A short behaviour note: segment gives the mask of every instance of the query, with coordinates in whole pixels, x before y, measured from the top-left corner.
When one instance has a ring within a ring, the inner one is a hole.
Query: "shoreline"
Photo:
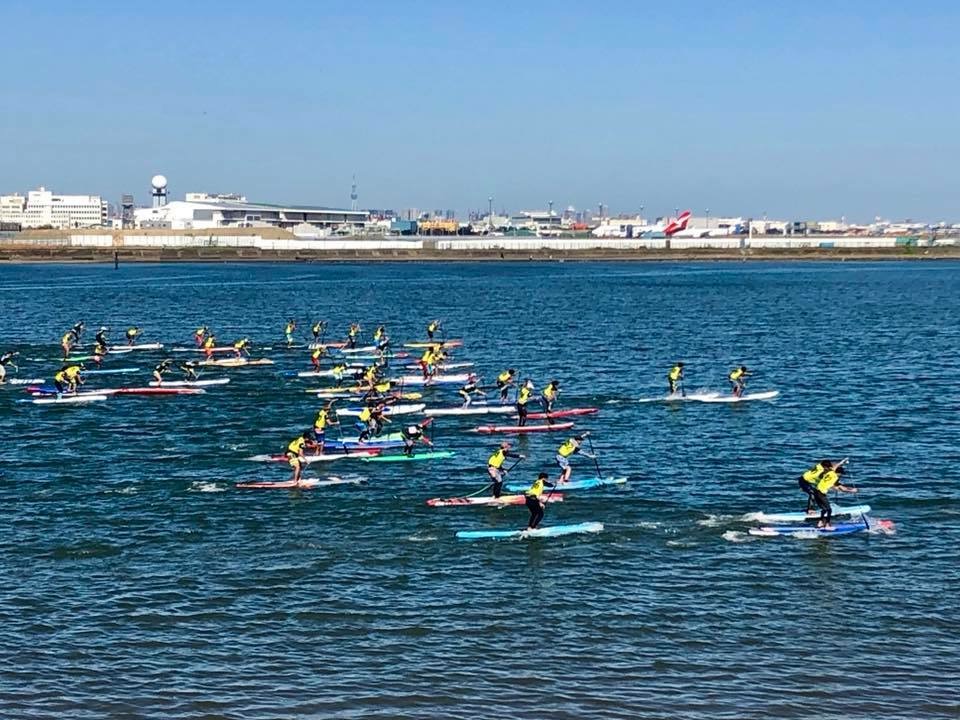
[[[289,262],[293,263],[336,262],[593,262],[601,261],[642,262],[738,261],[742,262],[811,261],[960,260],[960,246],[844,248],[646,249],[605,249],[601,248],[566,250],[561,249],[523,250],[447,250],[425,249],[395,250],[382,249],[346,250],[271,250],[248,247],[165,248],[149,247],[101,248],[27,245],[19,246],[0,247],[0,264],[59,263],[93,264],[114,263],[164,263]]]

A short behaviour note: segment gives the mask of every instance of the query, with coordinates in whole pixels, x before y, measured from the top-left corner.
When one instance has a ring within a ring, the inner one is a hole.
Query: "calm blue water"
[[[565,406],[599,405],[603,412],[578,424],[592,430],[602,472],[632,478],[624,488],[585,492],[548,508],[545,524],[602,520],[602,535],[505,542],[457,542],[455,530],[520,527],[526,509],[427,508],[425,498],[471,493],[484,485],[484,463],[496,440],[464,432],[477,422],[438,419],[435,440],[458,457],[434,464],[313,466],[308,473],[366,478],[367,484],[294,492],[242,492],[231,487],[239,479],[285,479],[287,468],[247,462],[251,454],[277,452],[311,422],[318,403],[275,371],[305,366],[305,354],[272,350],[278,367],[229,371],[234,382],[198,398],[117,398],[90,408],[16,405],[21,389],[0,387],[0,500],[4,520],[0,543],[0,715],[6,717],[315,718],[576,718],[957,717],[960,713],[960,544],[957,356],[960,351],[960,263],[732,264],[566,264],[298,265],[0,266],[0,347],[19,348],[25,358],[57,358],[57,339],[74,321],[146,328],[145,339],[186,345],[195,326],[206,322],[225,340],[245,333],[265,345],[279,340],[286,317],[326,318],[342,333],[349,322],[387,323],[395,339],[421,338],[426,321],[437,315],[488,379],[509,365],[538,380],[562,379]],[[844,456],[875,517],[894,520],[897,532],[817,540],[752,538],[745,512],[802,508],[794,477],[814,458]],[[780,389],[776,402],[733,405],[635,403],[663,393],[667,368],[678,358],[687,362],[686,389],[724,389],[727,370],[741,362],[756,370],[752,390]],[[528,479],[550,465],[558,437],[530,437],[517,443],[530,458],[515,475]],[[113,359],[114,366],[141,365],[144,376],[93,380],[90,385],[142,384],[159,355]],[[23,362],[21,377],[49,373],[55,362]],[[592,463],[579,458],[573,478],[592,475]],[[429,402],[443,405],[451,396],[437,390]]]

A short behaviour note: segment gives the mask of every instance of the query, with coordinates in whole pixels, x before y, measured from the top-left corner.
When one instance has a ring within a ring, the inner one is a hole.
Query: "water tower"
[[[166,203],[167,191],[167,180],[165,176],[160,174],[157,174],[151,179],[153,203],[153,208],[158,208],[164,206]]]

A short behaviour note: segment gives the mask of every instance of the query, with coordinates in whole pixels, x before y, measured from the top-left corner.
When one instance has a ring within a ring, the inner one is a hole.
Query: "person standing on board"
[[[203,340],[202,346],[205,356],[208,361],[212,360],[214,353],[214,349],[216,346],[216,337],[212,333],[208,333]]]
[[[63,354],[63,359],[66,360],[69,356],[75,342],[75,338],[72,329],[62,336],[60,343]]]
[[[516,373],[515,369],[511,368],[497,375],[496,386],[500,393],[500,404],[507,404],[509,393],[509,388],[513,386]]]
[[[385,325],[380,325],[374,330],[373,339],[374,344],[379,351],[385,350],[390,345],[390,340]]]
[[[478,384],[479,379],[476,375],[470,374],[466,383],[459,389],[458,393],[463,399],[462,407],[466,408],[470,406],[472,401],[472,396],[485,397],[485,393],[480,388]]]
[[[144,332],[140,328],[136,326],[132,326],[126,330],[125,334],[128,346],[133,346],[136,339]]]
[[[236,358],[242,358],[245,354],[248,358],[250,355],[251,340],[245,337],[233,343],[233,348]]]
[[[76,393],[79,386],[83,384],[84,380],[81,373],[84,365],[67,365],[54,375],[54,382],[59,395],[65,392],[70,393]]]
[[[109,343],[105,334],[110,330],[105,326],[100,326],[95,336],[94,341],[95,346],[99,345],[103,349],[103,353],[96,353],[104,355],[109,351]]]
[[[507,458],[513,458],[519,460],[525,459],[525,455],[514,453],[510,451],[511,445],[509,442],[502,442],[494,453],[489,457],[487,465],[487,470],[492,482],[493,497],[498,498],[501,496],[505,473],[502,469],[503,464]]]
[[[541,472],[536,480],[524,494],[525,502],[527,508],[530,514],[527,530],[532,530],[536,529],[544,517],[545,503],[542,498],[543,491],[545,486],[553,488],[557,485],[549,482],[547,473]]]
[[[531,398],[534,385],[532,381],[528,379],[522,384],[518,392],[515,404],[518,416],[518,427],[522,427],[526,425],[528,410],[527,405]]]
[[[288,321],[285,326],[284,333],[287,347],[291,347],[294,343],[294,339],[293,334],[295,332],[297,325],[295,320],[291,318]]]
[[[577,453],[593,459],[594,455],[584,452],[581,447],[582,441],[590,435],[588,431],[567,440],[558,448],[555,460],[561,471],[559,479],[560,484],[569,482],[572,473],[572,469],[570,465],[570,458]]]
[[[0,384],[5,383],[6,372],[6,368],[8,365],[18,369],[13,360],[20,353],[11,351],[0,355]]]
[[[418,363],[421,369],[423,379],[426,380],[430,378],[434,373],[435,368],[434,367],[435,357],[433,347],[429,346],[424,351]]]
[[[441,321],[435,319],[429,323],[426,328],[428,340],[433,342],[434,338],[434,334],[440,330],[442,326]]]
[[[178,367],[184,374],[184,381],[193,382],[199,379],[199,377],[196,371],[196,365],[194,361],[188,361],[181,363]]]
[[[79,320],[72,328],[71,331],[76,339],[78,345],[81,341],[83,333],[85,329],[85,324],[83,320]]]
[[[684,362],[677,362],[670,370],[668,374],[669,388],[669,393],[672,395],[677,392],[679,384],[684,378]]]
[[[158,385],[162,385],[163,379],[163,375],[169,372],[174,363],[174,360],[170,358],[166,358],[156,365],[153,371],[153,377]]]
[[[845,470],[841,465],[826,470],[813,489],[814,500],[821,511],[820,519],[817,524],[817,528],[830,528],[830,522],[832,518],[832,508],[826,494],[833,488],[840,492],[854,493],[858,492],[857,488],[840,484],[840,478],[845,474]]]
[[[197,328],[194,332],[194,338],[197,348],[201,348],[203,345],[206,337],[210,332],[207,326],[204,325]]]
[[[368,406],[363,409],[359,417],[359,422],[365,425],[358,438],[359,442],[367,442],[371,437],[375,437],[380,435],[383,429],[383,424],[391,421],[384,416],[385,405],[381,402],[372,406]]]
[[[746,366],[742,365],[729,372],[728,379],[732,386],[733,395],[738,398],[741,397],[745,388],[745,380],[750,374]]]
[[[303,463],[305,458],[304,449],[309,444],[311,432],[307,431],[290,442],[287,447],[285,454],[289,464],[293,470],[292,482],[299,486],[301,478]]]
[[[545,413],[549,416],[550,413],[552,413],[554,404],[560,391],[560,382],[557,380],[551,380],[549,384],[541,391],[540,401]]]
[[[311,364],[315,372],[320,372],[320,360],[327,355],[327,350],[325,346],[321,345],[313,350],[311,354]]]
[[[419,424],[414,424],[403,427],[401,433],[404,444],[404,455],[408,457],[412,457],[414,452],[414,445],[419,441],[429,446],[433,444],[425,434],[424,427]]]
[[[325,330],[326,326],[326,321],[317,321],[312,325],[311,330],[313,338],[314,344],[317,344],[321,342],[321,337]]]
[[[800,488],[807,496],[807,500],[805,512],[810,513],[815,503],[815,487],[826,471],[833,469],[833,463],[829,460],[822,460],[813,467],[805,471],[798,480],[798,484]]]
[[[359,323],[351,323],[348,330],[347,343],[347,349],[355,349],[360,331],[361,329]]]
[[[326,426],[331,425],[335,425],[339,423],[331,417],[331,413],[333,402],[331,401],[326,404],[318,413],[314,422],[313,433],[314,437],[313,440],[318,447],[318,452],[323,453],[324,447]]]

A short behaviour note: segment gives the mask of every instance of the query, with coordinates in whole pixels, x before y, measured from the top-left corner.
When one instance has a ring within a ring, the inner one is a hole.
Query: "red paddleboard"
[[[599,413],[599,408],[572,408],[563,410],[556,410],[549,413],[538,412],[528,413],[527,417],[530,419],[550,419],[589,415]]]
[[[480,426],[474,429],[475,432],[487,434],[494,433],[504,433],[517,434],[543,432],[549,432],[569,430],[575,425],[571,422],[565,423],[557,423],[550,425],[501,426]]]
[[[495,498],[491,496],[444,498],[433,498],[426,501],[427,505],[433,507],[472,506],[492,506],[521,505],[525,504],[525,496],[520,494],[510,494]],[[541,497],[546,502],[562,502],[564,497],[560,494],[552,493]]]

